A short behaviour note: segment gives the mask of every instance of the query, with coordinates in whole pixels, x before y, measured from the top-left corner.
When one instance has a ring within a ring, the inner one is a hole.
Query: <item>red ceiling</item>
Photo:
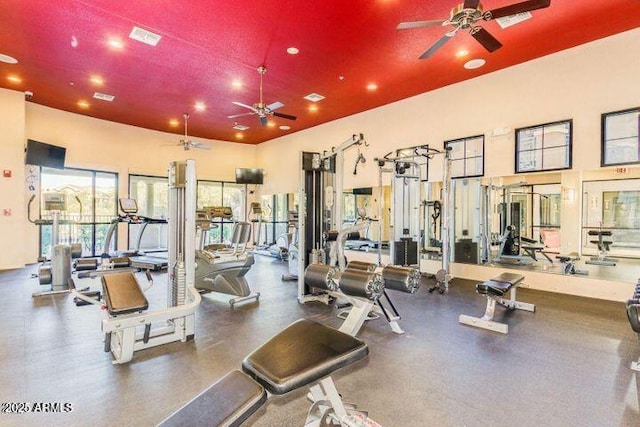
[[[417,58],[447,31],[441,27],[396,31],[398,22],[448,18],[449,10],[461,0],[327,0],[323,1],[193,0],[0,0],[0,53],[16,57],[20,63],[12,65],[0,62],[0,87],[34,92],[32,102],[112,121],[179,134],[183,129],[169,126],[169,120],[190,112],[189,136],[255,144],[333,120],[640,26],[640,0],[553,0],[549,8],[534,11],[532,19],[503,30],[493,21],[482,23],[505,47],[490,54],[466,33],[460,32],[428,60]],[[256,115],[230,120],[226,116],[246,112],[231,101],[253,104],[259,100],[259,76],[255,68],[264,64],[267,68],[264,85],[264,102],[280,101],[285,104],[278,112],[299,116],[295,122],[273,117],[277,125],[291,125],[291,131],[261,126]],[[127,38],[134,24],[163,36],[154,48]],[[318,112],[309,112],[310,102],[301,98],[314,91],[327,97],[317,104]],[[488,64],[479,70],[465,70],[461,64],[472,58],[486,58]],[[519,0],[484,0],[485,11],[510,4]],[[94,91],[115,95],[113,104],[91,98]],[[249,126],[242,140],[237,139],[233,121]],[[109,37],[118,37],[125,45],[119,52],[108,46]],[[95,74],[105,79],[103,87],[95,87],[88,79]],[[194,102],[203,101],[207,107],[204,112],[194,112]],[[465,58],[457,58],[454,53],[463,47],[471,53]],[[286,49],[292,45],[300,49],[299,55],[288,55]],[[91,103],[85,111],[76,105],[81,98]],[[242,89],[234,89],[231,84],[235,79],[244,82]],[[9,74],[21,77],[22,83],[7,81]],[[379,86],[374,93],[365,89],[370,82]]]

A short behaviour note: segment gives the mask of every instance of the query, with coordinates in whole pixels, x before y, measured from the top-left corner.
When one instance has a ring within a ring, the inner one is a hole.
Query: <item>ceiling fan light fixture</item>
[[[485,65],[486,64],[486,60],[482,59],[473,59],[469,61],[468,61],[464,64],[464,68],[470,70],[477,69]]]

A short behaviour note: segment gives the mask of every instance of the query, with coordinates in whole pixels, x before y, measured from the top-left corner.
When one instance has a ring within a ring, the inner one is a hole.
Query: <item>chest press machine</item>
[[[102,322],[102,329],[105,334],[105,351],[113,353],[113,364],[121,364],[129,362],[136,351],[176,341],[185,341],[193,339],[195,332],[195,312],[202,299],[194,287],[196,173],[194,159],[183,162],[173,162],[169,164],[169,243],[168,252],[170,270],[166,308],[147,311],[149,304],[144,293],[153,283],[149,271],[145,272],[150,286],[145,289],[141,288],[133,272],[110,274],[101,277],[105,297],[104,304],[73,289],[73,294],[79,299],[100,306],[105,310],[105,317]]]
[[[481,295],[487,297],[487,306],[484,316],[480,318],[464,315],[459,315],[459,322],[463,324],[506,334],[508,333],[508,325],[493,321],[496,304],[497,303],[511,310],[516,309],[535,312],[535,305],[529,303],[521,302],[516,300],[517,286],[524,280],[524,276],[518,274],[505,272],[494,278],[483,283],[476,285],[476,292]],[[510,298],[505,300],[504,296],[510,292]]]

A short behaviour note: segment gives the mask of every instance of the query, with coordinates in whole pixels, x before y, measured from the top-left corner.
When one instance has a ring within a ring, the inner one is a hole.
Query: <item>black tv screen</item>
[[[262,169],[238,168],[236,170],[236,183],[241,184],[263,184],[263,180],[264,178]]]
[[[39,166],[61,169],[64,169],[65,162],[66,148],[43,143],[32,139],[28,139],[27,142],[25,164]]]
[[[368,187],[364,188],[354,188],[352,192],[355,195],[372,195],[373,193],[373,188],[371,187]]]

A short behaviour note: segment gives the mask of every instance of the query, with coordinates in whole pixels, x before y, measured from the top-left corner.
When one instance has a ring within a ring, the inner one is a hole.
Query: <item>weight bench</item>
[[[640,340],[640,280],[638,280],[634,294],[632,298],[627,301],[626,306],[626,313],[632,329],[637,335]],[[633,361],[630,366],[632,370],[640,372],[640,357],[637,361]]]
[[[338,369],[364,358],[368,355],[368,346],[356,337],[304,318],[293,323],[246,357],[242,363],[242,371],[234,370],[202,392],[159,424],[162,427],[201,425],[214,426],[239,426],[267,401],[267,392],[278,395],[284,394],[319,380],[318,384],[313,385],[308,396],[313,402],[304,426],[314,426],[327,425],[324,420],[330,420],[345,426],[379,426],[362,412],[356,411],[353,405],[345,406],[329,375]]]
[[[535,312],[535,305],[528,303],[521,302],[516,300],[516,293],[518,285],[524,280],[524,276],[518,274],[505,272],[497,277],[483,283],[476,285],[476,292],[481,295],[487,297],[487,306],[484,316],[480,318],[464,315],[459,315],[459,322],[468,325],[506,334],[508,333],[508,325],[493,321],[495,312],[496,302],[511,310],[518,309]],[[511,294],[509,299],[503,298],[508,291]]]
[[[556,259],[558,259],[562,265],[562,270],[563,274],[570,275],[578,274],[581,275],[589,275],[589,270],[580,270],[575,268],[575,262],[581,259],[577,254],[568,254],[566,255],[556,255]]]

